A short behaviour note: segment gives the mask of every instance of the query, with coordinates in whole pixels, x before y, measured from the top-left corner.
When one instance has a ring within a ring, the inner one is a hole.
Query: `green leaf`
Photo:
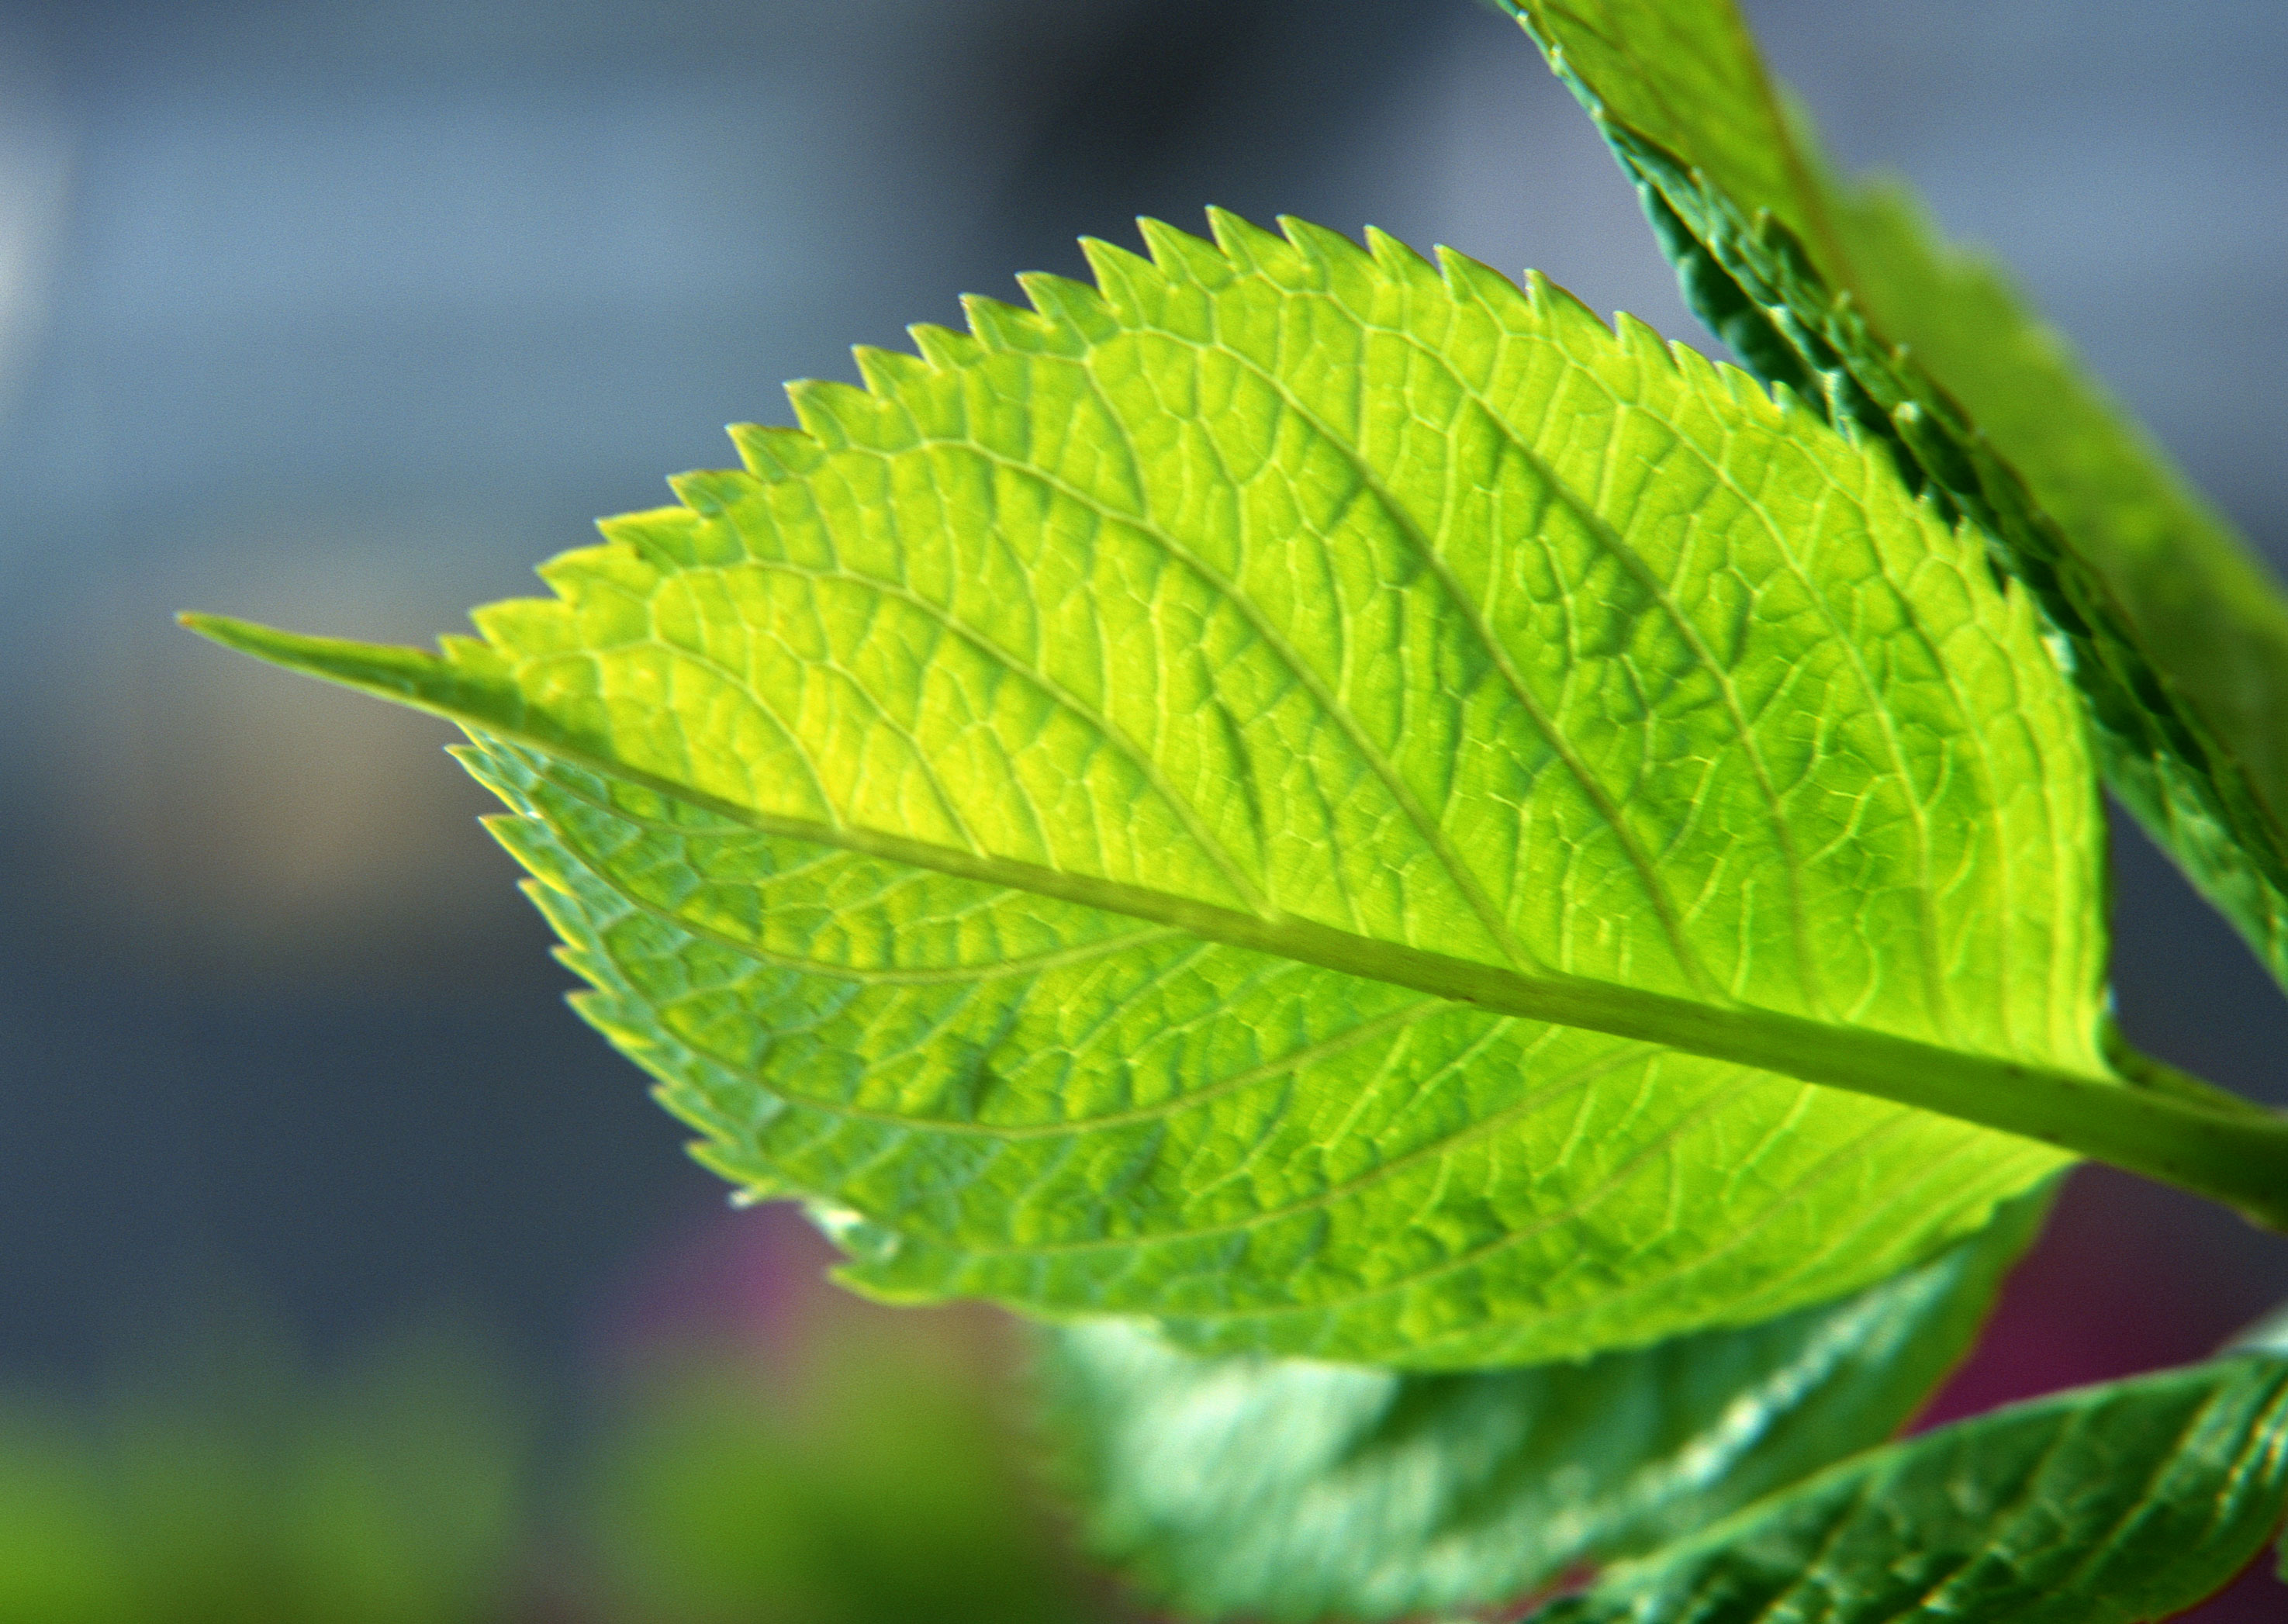
[[[2102,826],[2076,708],[2022,595],[1999,590],[1977,544],[1907,497],[1883,456],[1632,323],[1616,336],[1561,292],[1293,224],[1285,240],[1217,216],[1219,248],[1153,225],[1151,261],[1093,245],[1102,289],[1029,277],[1035,312],[973,301],[973,337],[918,328],[919,357],[861,353],[870,390],[798,385],[803,431],[739,430],[750,472],[687,476],[681,507],[628,518],[543,572],[559,597],[491,606],[439,656],[199,622],[235,647],[464,722],[473,766],[519,814],[500,827],[593,992],[582,1008],[707,1136],[706,1161],[757,1193],[811,1200],[854,1256],[852,1280],[894,1300],[979,1295],[1045,1315],[1150,1313],[1184,1346],[1451,1367],[1565,1358],[1831,1300],[1927,1259],[2060,1166],[2056,1150],[1896,1099],[2147,1161],[2243,1144],[2246,1187],[2278,1193],[2279,1145],[2111,1081],[2101,1054]]]
[[[1028,1494],[989,1384],[945,1325],[909,1314],[886,1327],[880,1309],[862,1319],[799,1302],[773,1328],[772,1359],[743,1343],[704,1353],[684,1346],[640,1367],[633,1390],[610,1407],[581,1524],[597,1577],[582,1587],[586,1617],[618,1620],[875,1624],[903,1619],[967,1624],[1109,1624],[1102,1612],[1068,1594],[1068,1568]]]
[[[1849,188],[1832,178],[1807,123],[1782,103],[1730,0],[1505,0],[1594,116],[1638,188],[1694,306],[1760,376],[1786,383],[1893,446],[1906,471],[1988,529],[2007,566],[2030,586],[2064,645],[2064,662],[2090,702],[2109,784],[2284,981],[2288,981],[2288,600],[2228,523],[2189,490],[2181,473],[2087,376],[2062,338],[2038,321],[1989,264],[1941,244],[1898,185]]]
[[[503,1374],[476,1343],[446,1329],[391,1339],[339,1374],[317,1381],[256,1324],[222,1316],[170,1326],[162,1359],[110,1397],[99,1415],[26,1394],[0,1398],[0,1619],[10,1624],[155,1624],[195,1620],[325,1620],[329,1624],[461,1624],[495,1615],[520,1562],[524,1422]]]
[[[2288,598],[2236,530],[2191,488],[2172,461],[2088,375],[2062,337],[2038,320],[1993,261],[1945,245],[1904,186],[1890,181],[1839,194],[1836,218],[1855,269],[1855,284],[1884,331],[1895,334],[2014,466],[2132,622],[2154,665],[2244,777],[2266,816],[2261,823],[2234,827],[2232,836],[2253,843],[2254,856],[2210,849],[2221,837],[2173,793],[2145,814],[2149,827],[2173,820],[2180,858],[2278,976],[2288,981],[2288,916],[2280,889],[2281,829],[2288,809]]]
[[[1614,1569],[1591,1590],[1534,1614],[1534,1624],[1723,1624],[1808,1620],[1831,1624],[2131,1624],[2168,1617],[2213,1593],[2257,1554],[2288,1508],[2288,1361],[2276,1351],[2232,1354],[2204,1365],[2064,1394],[1993,1413],[1862,1455],[1641,1562]]]
[[[1399,1617],[1504,1602],[1546,1585],[1573,1567],[1653,1549],[1892,1434],[1970,1346],[2005,1271],[2038,1228],[2048,1198],[2035,1195],[2007,1207],[1994,1226],[1934,1261],[1847,1300],[1737,1330],[1713,1331],[1585,1362],[1482,1372],[1416,1374],[1248,1357],[1201,1360],[1172,1351],[1137,1321],[1099,1320],[1050,1332],[1042,1367],[1066,1475],[1084,1507],[1090,1545],[1179,1613],[1289,1620]]]

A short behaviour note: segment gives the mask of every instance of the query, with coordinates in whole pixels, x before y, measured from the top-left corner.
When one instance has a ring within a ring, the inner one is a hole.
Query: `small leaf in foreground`
[[[2070,1392],[1952,1425],[1856,1458],[1646,1560],[1615,1569],[1590,1590],[1534,1614],[1534,1624],[1738,1624],[1815,1620],[1823,1624],[2141,1624],[2181,1612],[2220,1588],[2259,1552],[2288,1509],[2288,1359],[2276,1351],[2232,1353],[2201,1366]]]
[[[1709,1332],[1575,1364],[1424,1374],[1254,1357],[1201,1359],[1173,1351],[1138,1321],[1097,1320],[1048,1330],[1042,1358],[1053,1435],[1093,1550],[1180,1614],[1290,1620],[1398,1617],[1504,1602],[1546,1585],[1573,1567],[1648,1550],[1891,1435],[1971,1345],[2004,1271],[2030,1239],[2049,1203],[2046,1193],[2014,1202],[1990,1230],[1925,1265],[1851,1298],[1749,1327]]]
[[[1959,1117],[2142,1156],[2176,1120],[2113,1081],[2100,1051],[2103,830],[2077,709],[2022,595],[1999,590],[1978,543],[1908,497],[1886,456],[1631,322],[1611,331],[1558,289],[1294,224],[1284,239],[1219,215],[1217,246],[1151,225],[1152,260],[1092,245],[1102,289],[1028,277],[1034,311],[973,301],[973,335],[917,329],[920,356],[861,353],[870,390],[798,385],[802,431],[740,430],[750,471],[681,479],[682,507],[629,517],[543,572],[559,597],[491,606],[439,656],[200,622],[244,651],[457,719],[476,741],[466,761],[517,812],[499,827],[593,992],[582,1008],[707,1136],[706,1160],[757,1194],[804,1198],[831,1216],[858,1285],[895,1299],[979,1295],[1045,1315],[1148,1313],[1185,1346],[1453,1368],[1570,1357],[1826,1302],[1926,1260],[2061,1165],[2057,1150]],[[2243,1172],[2276,1193],[2268,1140]]]

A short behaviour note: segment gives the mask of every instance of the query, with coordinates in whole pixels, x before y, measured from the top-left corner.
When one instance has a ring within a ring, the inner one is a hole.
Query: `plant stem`
[[[2109,1020],[2103,1044],[2108,1061],[2125,1082],[2231,1114],[2273,1121],[2286,1120],[2268,1107],[2223,1089],[2135,1050],[2116,1026]]]
[[[2220,1201],[2266,1228],[2288,1234],[2288,1119],[2130,1050],[2109,1025],[2104,1040],[2117,1073],[2096,1070],[2085,1074],[1736,1004],[1702,1002],[1579,978],[1496,966],[1367,938],[1290,915],[1242,912],[1168,893],[870,829],[763,812],[616,762],[532,725],[520,697],[490,689],[434,655],[287,635],[223,617],[197,615],[184,623],[227,646],[448,718],[478,733],[536,750],[584,770],[640,786],[771,836],[854,852],[1150,921],[1218,942],[1407,987],[1512,1016],[1594,1030],[1894,1101],[2058,1146]]]

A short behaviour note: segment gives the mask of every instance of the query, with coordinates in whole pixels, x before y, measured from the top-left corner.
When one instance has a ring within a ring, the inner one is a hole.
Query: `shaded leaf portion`
[[[1537,1612],[1534,1624],[2141,1624],[2181,1612],[2222,1587],[2260,1550],[2288,1507],[2288,1360],[2278,1349],[2228,1355],[2209,1364],[2068,1393],[1993,1413],[1866,1454],[1644,1561],[1615,1569],[1591,1590]]]
[[[1784,383],[1891,444],[1911,479],[1926,480],[1992,535],[2007,566],[2036,592],[2098,721],[2101,759],[2113,789],[2284,978],[2288,979],[2288,604],[2241,540],[1987,264],[1940,243],[1898,186],[1850,189],[1831,178],[1807,126],[1781,104],[1730,0],[1500,0],[1526,24],[1592,113],[1633,178],[1694,307],[1760,376]]]
[[[234,646],[463,721],[474,768],[519,814],[501,827],[593,993],[582,1007],[707,1135],[709,1162],[758,1192],[813,1201],[853,1254],[855,1282],[896,1299],[979,1295],[1042,1314],[1148,1313],[1185,1346],[1452,1367],[1570,1357],[1831,1300],[1928,1258],[2060,1165],[2049,1146],[1802,1081],[1947,1088],[1966,1115],[2050,1088],[2070,1105],[2125,1100],[2099,1053],[2102,830],[2077,712],[2022,596],[1998,591],[1980,550],[1903,493],[1886,457],[1633,324],[1616,336],[1560,291],[1293,225],[1284,239],[1218,216],[1219,246],[1153,226],[1151,260],[1092,247],[1102,289],[1027,278],[1034,311],[973,302],[973,335],[917,329],[921,357],[862,353],[870,390],[798,385],[803,431],[740,430],[749,471],[680,480],[685,506],[613,521],[608,543],[547,566],[556,599],[493,606],[440,657],[206,622]]]
[[[1860,290],[1881,330],[1896,336],[2026,479],[2036,498],[2109,585],[2172,685],[2196,707],[2249,778],[2276,826],[2288,804],[2288,598],[2228,522],[2195,492],[2171,460],[2091,377],[2062,335],[2039,320],[1996,262],[1946,245],[1903,185],[1887,182],[1837,192],[1835,218]],[[2235,909],[2244,920],[2269,919],[2272,934],[2257,944],[2276,967],[2284,962],[2277,915],[2254,898]]]
[[[1290,1360],[1187,1358],[1136,1321],[1099,1320],[1049,1331],[1042,1367],[1065,1476],[1083,1503],[1091,1547],[1180,1613],[1290,1620],[1394,1617],[1503,1602],[1549,1583],[1574,1566],[1648,1550],[1891,1435],[1969,1348],[2005,1271],[2038,1228],[2047,1197],[2014,1202],[1984,1234],[1857,1296],[1742,1329],[1709,1332],[1578,1363],[1427,1375]]]

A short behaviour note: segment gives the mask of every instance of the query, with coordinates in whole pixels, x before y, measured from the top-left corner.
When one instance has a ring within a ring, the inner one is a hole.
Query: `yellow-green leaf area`
[[[917,329],[918,356],[862,353],[867,387],[798,385],[798,430],[735,430],[747,471],[687,476],[679,507],[626,518],[544,572],[557,597],[481,611],[482,637],[432,657],[213,625],[250,652],[455,717],[588,994],[582,1007],[705,1135],[704,1159],[756,1192],[808,1200],[851,1250],[853,1283],[894,1299],[982,1295],[1041,1315],[1148,1314],[1183,1345],[1440,1367],[1570,1357],[1829,1300],[1925,1259],[2061,1163],[2049,1146],[1834,1087],[1877,1050],[1992,1079],[2036,1071],[2101,1083],[2101,826],[2077,715],[2022,596],[1998,588],[1978,546],[1904,493],[1887,458],[1632,322],[1616,334],[1554,288],[1291,224],[1283,238],[1218,215],[1214,244],[1150,226],[1148,259],[1092,244],[1099,286],[1028,277],[1030,311],[973,301],[970,334]]]
[[[1495,6],[1522,21],[1593,112],[1680,155],[1749,215],[1768,210],[1811,253],[1833,286],[1848,285],[1843,243],[1831,230],[1818,184],[1791,138],[1789,120],[1744,19],[1730,0],[1491,0]]]
[[[2288,598],[2250,548],[1988,261],[1943,242],[1901,184],[1851,185],[1831,172],[1810,123],[1773,84],[1732,0],[1493,0],[1525,25],[1593,115],[1639,190],[1695,308],[1760,376],[1788,381],[1893,442],[1901,459],[1990,532],[2007,564],[2040,599],[2096,720],[2101,764],[2113,791],[2285,981],[2288,975]]]
[[[2288,978],[2288,889],[2276,855],[2288,850],[2288,596],[2236,527],[2193,488],[2173,461],[2092,376],[2063,336],[2042,321],[1996,262],[1945,242],[1903,183],[1881,183],[1834,191],[1833,223],[1855,266],[1855,286],[1884,332],[1895,335],[2025,478],[2032,493],[2109,589],[2160,672],[2211,730],[2219,771],[2244,773],[2257,802],[2237,836],[2250,848],[2276,854],[2270,880],[2246,855],[2234,856],[2189,795],[2138,797],[2166,810],[2145,812],[2201,886],[2244,933],[2277,975]]]

